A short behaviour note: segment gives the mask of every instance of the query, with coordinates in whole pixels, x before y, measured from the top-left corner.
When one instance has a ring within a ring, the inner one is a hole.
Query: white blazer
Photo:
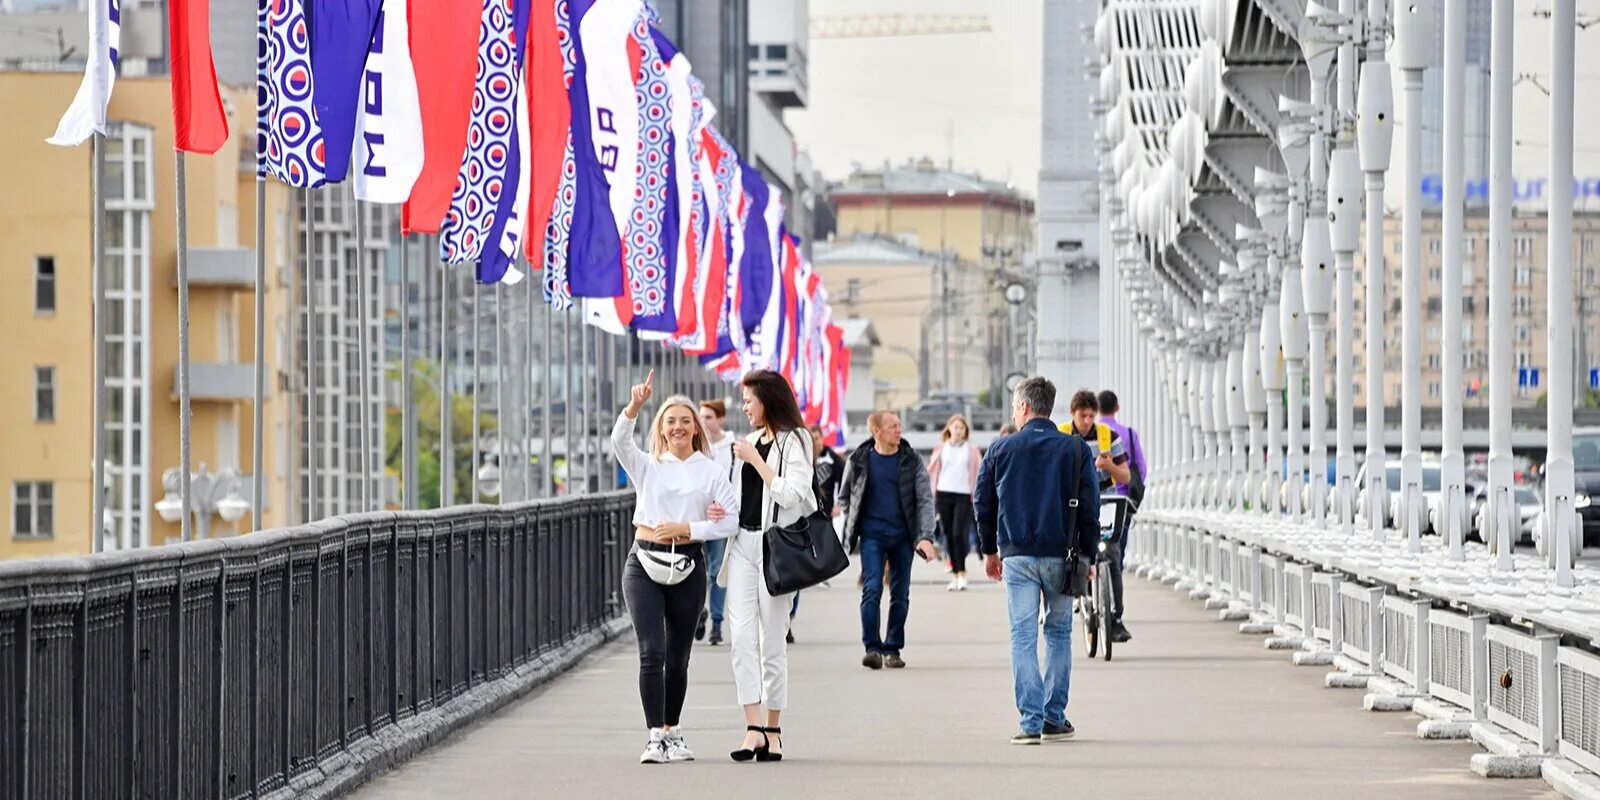
[[[818,510],[813,484],[814,467],[810,435],[805,429],[781,433],[764,459],[775,475],[762,494],[761,505],[761,529],[762,534],[774,525],[785,526],[792,524]],[[735,473],[733,484],[734,492],[742,494],[743,466],[742,461]],[[717,578],[718,584],[725,586],[730,558],[724,558],[722,568]],[[763,431],[757,430],[744,437],[752,446],[759,441]],[[777,514],[773,515],[775,504]]]

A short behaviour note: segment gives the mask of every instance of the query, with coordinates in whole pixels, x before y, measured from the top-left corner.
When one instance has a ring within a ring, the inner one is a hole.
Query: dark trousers
[[[697,568],[686,579],[672,586],[659,584],[652,580],[634,556],[630,555],[624,568],[622,588],[638,643],[640,662],[638,688],[648,728],[678,725],[687,690],[689,662],[695,627],[707,596],[707,565],[703,548],[697,544],[678,548],[680,553],[693,549]]]
[[[1125,531],[1122,538],[1106,549],[1105,559],[1110,575],[1113,598],[1113,617],[1115,621],[1120,623],[1123,617],[1124,610],[1123,577],[1123,565],[1128,537]]]
[[[860,545],[860,557],[863,579],[861,604],[862,640],[866,651],[898,656],[905,643],[905,625],[909,611],[910,573],[914,555],[914,544],[909,536],[889,541],[868,535],[863,538]],[[881,636],[880,615],[884,571],[886,563],[889,570],[890,604],[886,636]]]
[[[962,573],[966,571],[965,563],[969,552],[969,530],[972,524],[973,507],[971,495],[951,492],[939,491],[936,496],[936,508],[939,524],[944,534],[950,566],[954,572]]]

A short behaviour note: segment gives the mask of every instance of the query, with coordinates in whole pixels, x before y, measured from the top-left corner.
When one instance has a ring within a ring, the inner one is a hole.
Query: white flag
[[[410,53],[407,0],[386,0],[380,10],[367,57],[355,133],[354,193],[357,199],[386,204],[405,203],[422,169],[424,149],[417,85]]]
[[[57,146],[78,146],[96,132],[105,133],[107,110],[115,78],[118,48],[120,44],[120,0],[94,0],[89,8],[89,49],[84,78],[75,97],[58,124],[57,132],[46,141]]]

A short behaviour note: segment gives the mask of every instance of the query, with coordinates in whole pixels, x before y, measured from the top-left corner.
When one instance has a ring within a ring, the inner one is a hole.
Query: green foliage
[[[439,370],[437,363],[417,359],[412,370],[413,404],[416,416],[417,486],[414,503],[417,508],[438,508],[440,504],[440,401],[437,386]],[[472,402],[470,397],[457,394],[451,397],[451,412],[454,497],[458,503],[469,502],[473,464],[470,439],[472,426]],[[389,444],[386,459],[387,471],[403,480],[402,445],[404,434],[401,408],[397,404],[389,409],[386,420],[386,440]],[[495,415],[486,412],[480,414],[481,433],[486,437],[493,435],[496,424]],[[398,379],[398,368],[390,370],[390,379]]]

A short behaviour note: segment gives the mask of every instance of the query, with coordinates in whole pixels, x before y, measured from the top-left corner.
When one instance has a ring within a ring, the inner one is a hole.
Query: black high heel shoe
[[[763,735],[767,742],[767,746],[759,749],[755,753],[755,757],[758,762],[777,762],[783,760],[783,752],[774,753],[770,751],[770,740],[765,738],[767,734],[777,734],[781,736],[781,728],[777,727],[768,727],[763,729]]]
[[[753,749],[744,748],[730,752],[730,757],[737,762],[746,762],[756,759],[764,761],[768,759],[770,744],[767,739],[766,730],[759,726],[750,725],[745,729],[749,732],[757,732],[762,734],[763,745]]]

